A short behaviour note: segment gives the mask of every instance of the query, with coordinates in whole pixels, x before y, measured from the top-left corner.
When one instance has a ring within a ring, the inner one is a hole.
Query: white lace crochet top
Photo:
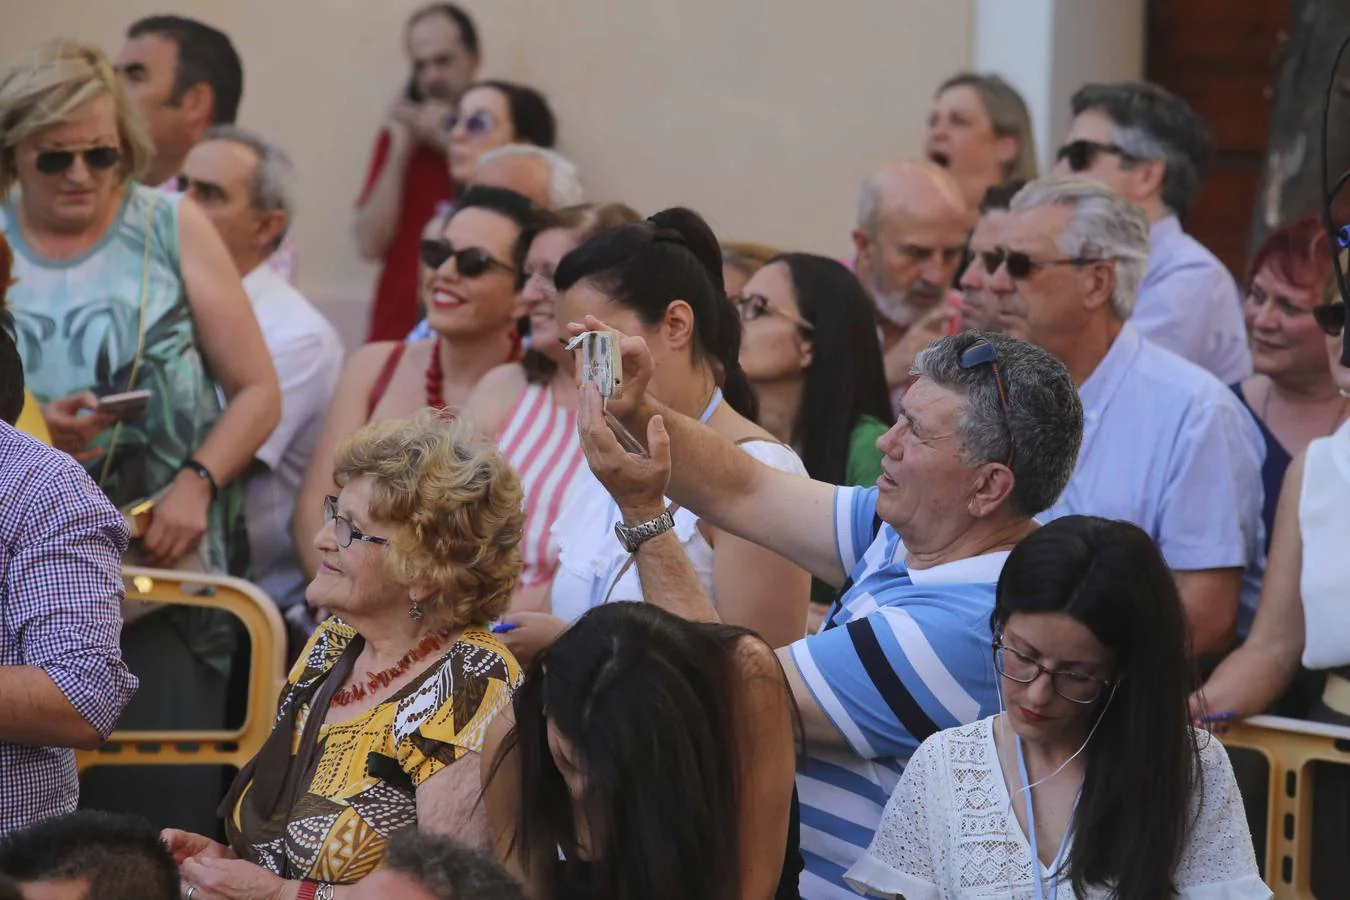
[[[1030,847],[1014,814],[992,735],[995,716],[964,726],[941,731],[923,743],[908,764],[885,809],[882,821],[866,854],[848,872],[845,879],[857,892],[876,897],[921,900],[980,898],[1034,898]],[[1240,794],[1225,750],[1218,740],[1200,735],[1204,804],[1183,849],[1174,881],[1183,900],[1265,900],[1273,895],[1260,879]],[[1107,891],[1090,889],[1085,900],[1106,899]],[[1042,865],[1042,875],[1048,897],[1052,874]],[[1059,896],[1072,897],[1071,885],[1064,883]]]

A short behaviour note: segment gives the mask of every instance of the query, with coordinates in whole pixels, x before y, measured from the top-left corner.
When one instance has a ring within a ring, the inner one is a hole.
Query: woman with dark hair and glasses
[[[515,728],[498,741],[506,721],[495,722],[489,744],[499,746],[485,795],[498,853],[530,889],[531,897],[553,900],[796,900],[801,866],[794,787],[796,746],[793,703],[781,665],[767,643],[747,630],[719,624],[690,622],[649,604],[617,603],[590,610],[535,659],[514,699]]]
[[[1132,524],[1085,516],[1066,516],[1034,531],[1011,551],[1000,577],[990,625],[994,636],[992,672],[1000,681],[1004,713],[933,735],[910,760],[866,855],[845,876],[856,889],[872,896],[917,900],[979,896],[1054,898],[1061,890],[1082,899],[1155,900],[1171,897],[1263,900],[1272,894],[1260,880],[1236,782],[1222,744],[1191,728],[1186,695],[1195,675],[1188,659],[1185,616],[1170,570],[1148,536]]]
[[[460,186],[472,183],[479,158],[489,151],[510,144],[527,144],[550,149],[555,145],[557,127],[554,115],[545,97],[532,88],[504,81],[489,80],[476,83],[463,94],[455,111],[446,122],[448,141],[448,166],[453,181]]]
[[[333,475],[333,453],[338,443],[367,423],[409,416],[423,408],[456,409],[465,403],[481,378],[496,366],[519,357],[520,347],[515,328],[522,311],[520,293],[527,230],[534,218],[528,199],[503,188],[475,187],[464,193],[448,219],[420,241],[422,292],[433,337],[408,343],[400,341],[370,343],[355,352],[346,363],[299,494],[291,529],[306,575],[315,575],[320,558],[310,539],[321,526],[322,497],[337,493]]]
[[[478,798],[491,760],[485,737],[496,718],[507,711],[521,671],[488,626],[508,605],[520,571],[521,495],[519,478],[495,448],[475,435],[471,426],[426,409],[413,418],[369,424],[342,443],[333,460],[338,495],[322,499],[323,524],[310,539],[323,560],[307,592],[308,605],[332,614],[318,628],[286,679],[271,735],[239,773],[223,804],[226,845],[199,833],[171,829],[162,835],[180,868],[188,897],[257,900],[261,898],[340,898],[348,895],[334,885],[353,885],[378,870],[393,835],[406,828],[445,835],[482,848],[491,842],[487,812]]]
[[[733,298],[742,318],[741,365],[756,391],[760,406],[760,425],[798,452],[811,478],[831,484],[872,486],[881,474],[881,454],[876,441],[890,428],[891,412],[880,349],[875,339],[874,308],[852,272],[835,260],[802,252],[776,255],[748,279],[740,296]],[[835,591],[817,580],[813,585],[812,601],[827,606]]]
[[[1195,716],[1227,721],[1264,713],[1287,692],[1302,669],[1326,674],[1320,702],[1315,703],[1305,718],[1328,724],[1350,726],[1350,607],[1344,594],[1350,581],[1350,558],[1345,551],[1345,514],[1350,505],[1350,424],[1347,420],[1328,436],[1314,439],[1290,462],[1279,498],[1268,562],[1256,615],[1249,637],[1220,664],[1191,702]],[[1313,809],[1312,887],[1317,897],[1350,896],[1350,869],[1343,860],[1350,834],[1350,778],[1340,766],[1319,766],[1315,774],[1317,789]],[[1350,397],[1350,369],[1340,363],[1346,314],[1333,276],[1325,278],[1322,303],[1311,311],[1324,333],[1325,350],[1336,389],[1342,397]]]

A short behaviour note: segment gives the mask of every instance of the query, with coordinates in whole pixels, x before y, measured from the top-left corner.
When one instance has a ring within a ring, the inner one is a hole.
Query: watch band
[[[662,514],[651,520],[631,526],[626,525],[621,521],[616,523],[614,527],[617,538],[626,551],[634,554],[642,544],[672,529],[674,525],[672,509],[667,509]]]
[[[301,881],[296,900],[333,900],[335,893],[335,887],[331,884],[306,879]]]
[[[194,458],[188,457],[180,467],[180,470],[186,470],[192,472],[209,484],[211,491],[211,498],[213,502],[217,497],[219,492],[218,485],[211,471],[203,464]]]

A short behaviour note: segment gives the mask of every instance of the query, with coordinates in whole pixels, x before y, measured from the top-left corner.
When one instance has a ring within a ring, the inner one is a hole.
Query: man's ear
[[[1088,289],[1084,302],[1087,309],[1095,309],[1110,303],[1116,282],[1116,263],[1092,263],[1087,265],[1085,275],[1089,278]]]
[[[209,127],[213,120],[215,100],[214,91],[208,83],[199,82],[186,90],[182,96],[179,106],[192,122]]]
[[[1015,487],[1015,478],[1010,468],[1002,463],[988,463],[980,468],[970,496],[968,500],[968,512],[976,518],[985,518],[1009,502],[1009,498]]]
[[[281,210],[274,210],[269,212],[258,214],[258,219],[255,226],[254,239],[257,246],[261,248],[267,248],[274,244],[286,230],[288,218],[285,212]]]

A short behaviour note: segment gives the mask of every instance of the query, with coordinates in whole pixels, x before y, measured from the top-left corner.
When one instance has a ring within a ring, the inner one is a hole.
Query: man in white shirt
[[[286,236],[293,212],[294,170],[285,152],[267,139],[231,125],[211,129],[182,164],[185,190],[203,208],[219,230],[238,267],[277,370],[283,396],[281,423],[258,452],[246,486],[246,514],[255,580],[284,610],[304,608],[305,579],[297,561],[289,526],[301,482],[339,376],[344,353],[335,327],[266,262]]]

